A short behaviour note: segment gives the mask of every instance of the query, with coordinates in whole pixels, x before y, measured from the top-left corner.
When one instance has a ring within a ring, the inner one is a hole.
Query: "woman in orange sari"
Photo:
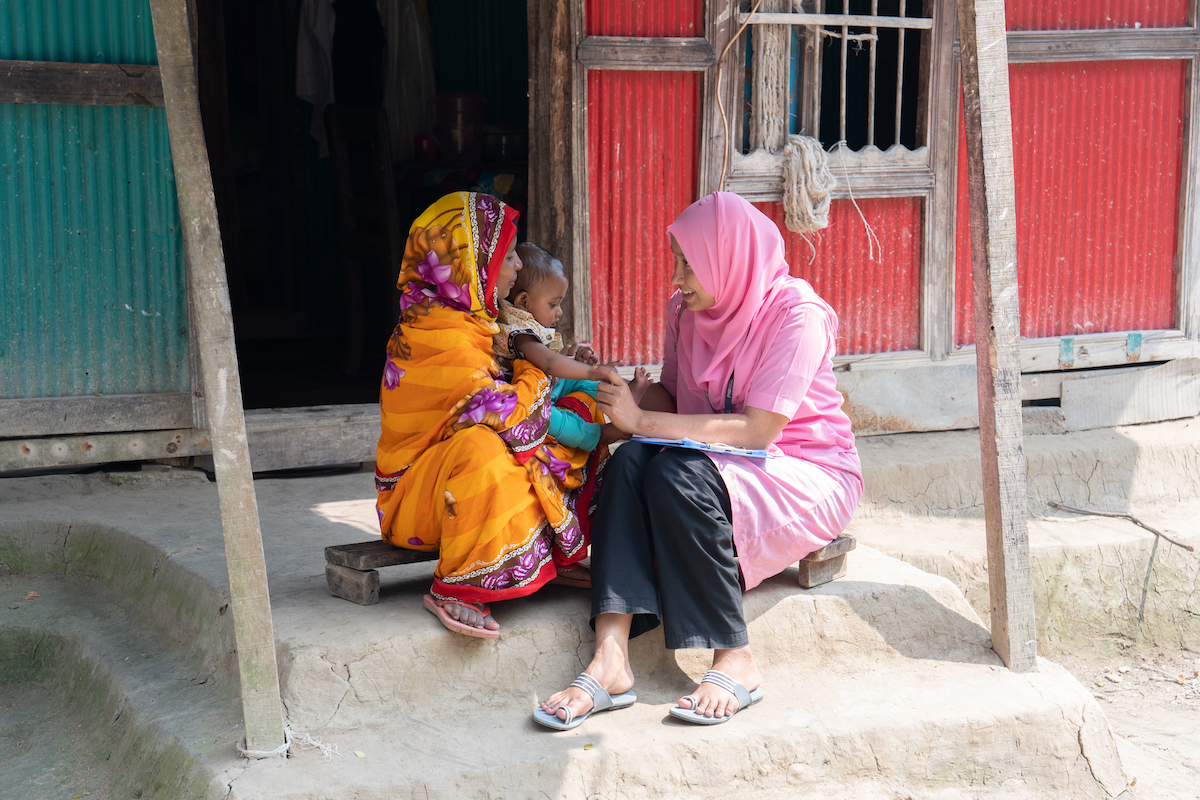
[[[420,216],[411,227],[399,276],[400,317],[388,344],[381,389],[382,434],[377,449],[377,507],[383,539],[397,546],[440,553],[432,588],[423,603],[449,630],[485,638],[497,637],[499,629],[486,603],[530,595],[586,556],[589,537],[588,513],[605,447],[594,455],[547,440],[552,380],[526,360],[515,361],[512,383],[504,382],[492,351],[499,300],[507,295],[522,264],[515,252],[517,213],[489,195],[462,192],[443,197]],[[592,421],[602,421],[590,396]]]

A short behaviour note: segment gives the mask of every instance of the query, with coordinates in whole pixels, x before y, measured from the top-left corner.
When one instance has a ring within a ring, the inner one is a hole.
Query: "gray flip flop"
[[[632,689],[614,696],[610,695],[592,675],[582,672],[571,684],[587,693],[593,699],[593,708],[576,718],[569,707],[565,707],[567,716],[565,720],[561,719],[555,714],[548,714],[540,708],[536,708],[533,713],[534,720],[544,726],[557,730],[569,730],[578,727],[593,713],[601,711],[626,708],[634,704],[636,696]]]
[[[699,683],[711,683],[733,694],[738,703],[738,708],[733,712],[722,717],[706,716],[693,710],[698,702],[694,695],[687,695],[684,699],[691,699],[693,709],[684,709],[677,706],[669,708],[669,715],[694,724],[711,725],[724,723],[737,713],[763,699],[764,692],[761,687],[749,692],[744,686],[725,673],[715,670],[710,670],[703,677]]]

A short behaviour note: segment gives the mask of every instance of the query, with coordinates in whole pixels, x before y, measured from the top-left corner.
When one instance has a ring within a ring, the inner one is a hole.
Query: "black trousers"
[[[667,648],[731,649],[749,644],[742,606],[742,591],[733,539],[732,514],[728,491],[715,465],[701,452],[629,442],[619,447],[606,464],[592,529],[592,628],[597,615],[605,613],[633,614],[631,638],[663,624]]]

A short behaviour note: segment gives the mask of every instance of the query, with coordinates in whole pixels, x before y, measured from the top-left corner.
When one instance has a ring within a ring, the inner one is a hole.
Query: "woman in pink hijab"
[[[596,398],[613,423],[627,433],[769,450],[770,459],[628,442],[608,460],[593,522],[592,554],[594,658],[573,686],[548,698],[533,715],[538,722],[556,729],[574,728],[594,711],[626,707],[636,700],[633,671],[628,657],[629,639],[663,624],[667,648],[712,648],[712,667],[697,689],[669,710],[674,717],[701,724],[719,724],[762,697],[761,676],[750,651],[741,594],[835,539],[848,523],[862,495],[861,467],[832,369],[838,318],[806,281],[790,277],[781,234],[773,222],[737,194],[714,193],[689,206],[667,230],[675,258],[661,383],[651,386],[639,406],[619,377],[601,384]]]

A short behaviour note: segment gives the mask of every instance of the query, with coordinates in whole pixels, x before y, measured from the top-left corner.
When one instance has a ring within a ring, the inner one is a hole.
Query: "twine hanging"
[[[790,135],[783,151],[783,201],[786,225],[790,231],[804,235],[827,227],[832,194],[836,181],[829,168],[827,155],[820,142],[815,138],[799,135]]]

